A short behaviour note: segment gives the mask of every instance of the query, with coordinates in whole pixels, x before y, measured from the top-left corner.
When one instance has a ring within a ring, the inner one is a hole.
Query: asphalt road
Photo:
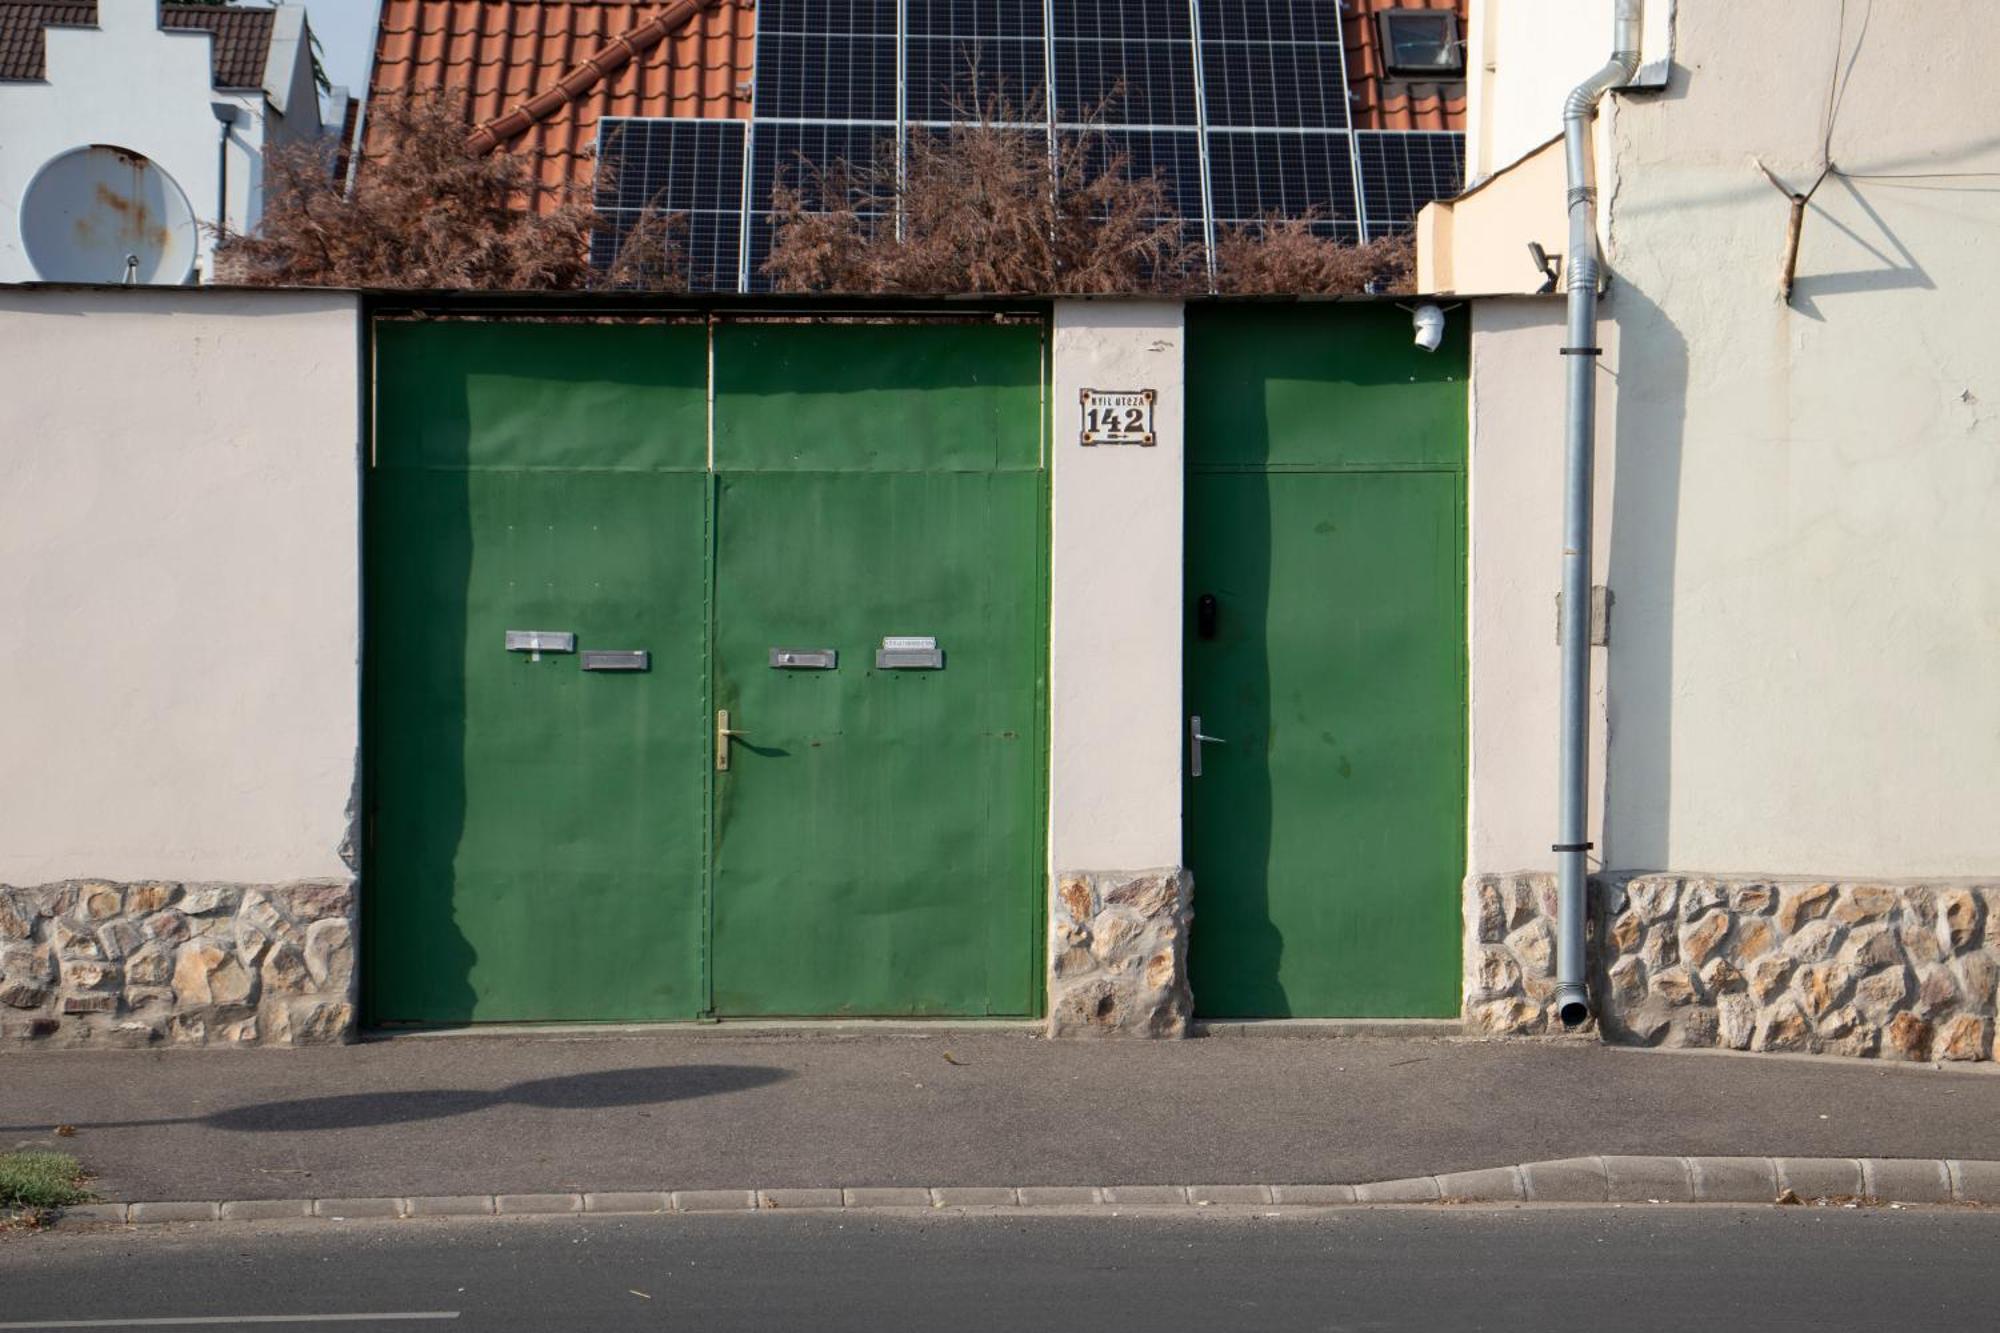
[[[109,1198],[162,1200],[606,1190],[902,1185],[1348,1183],[1597,1153],[1964,1157],[2000,1159],[2000,1078],[1994,1071],[1621,1049],[1595,1045],[1411,1040],[1220,1038],[1183,1042],[1053,1043],[1013,1032],[787,1037],[658,1030],[623,1036],[408,1039],[335,1049],[22,1052],[8,1056],[0,1087],[0,1150],[37,1138],[81,1156]],[[46,1137],[60,1123],[77,1127],[74,1138]]]
[[[1147,1330],[1178,1329],[1684,1329],[1991,1328],[2000,1291],[2000,1214],[1706,1208],[1474,1209],[1345,1210],[1275,1218],[1239,1213],[1166,1218],[813,1215],[205,1226],[0,1238],[0,1329],[69,1327],[257,1327],[231,1320],[288,1316],[282,1327],[374,1330],[741,1329]],[[353,1320],[364,1313],[416,1317]]]

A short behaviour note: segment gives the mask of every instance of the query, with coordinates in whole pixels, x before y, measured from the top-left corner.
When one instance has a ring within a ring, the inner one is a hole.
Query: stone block
[[[219,1206],[216,1202],[165,1201],[132,1203],[128,1207],[126,1220],[133,1224],[149,1224],[216,1220],[219,1214]]]
[[[242,901],[243,891],[241,887],[232,885],[202,884],[187,886],[178,907],[181,912],[189,916],[197,916],[234,913]]]
[[[1863,1195],[1887,1202],[1923,1203],[1953,1203],[1951,1172],[1944,1161],[1934,1159],[1871,1159],[1862,1159]]]
[[[1959,1202],[2000,1205],[2000,1162],[1988,1160],[1951,1160],[1947,1164],[1953,1183],[1954,1198]]]
[[[1967,888],[1950,888],[1938,895],[1940,943],[1951,953],[1962,952],[1978,946],[1982,940],[1985,906],[1979,895]]]
[[[929,1190],[934,1207],[979,1207],[1012,1206],[1017,1202],[1014,1189],[1002,1187],[942,1187]]]
[[[1607,1184],[1607,1198],[1612,1202],[1692,1202],[1694,1198],[1693,1184],[1686,1159],[1672,1156],[1608,1156],[1602,1158]]]
[[[1183,1186],[1153,1185],[1127,1185],[1103,1188],[1102,1193],[1103,1203],[1128,1206],[1184,1204],[1188,1202],[1187,1188]]]
[[[1833,905],[1834,889],[1829,883],[1803,886],[1787,886],[1780,891],[1777,917],[1780,927],[1788,934],[1794,934],[1806,923],[1826,915]]]
[[[1702,1203],[1771,1203],[1780,1192],[1774,1162],[1767,1157],[1696,1156],[1686,1158],[1694,1201]]]
[[[1354,1186],[1354,1200],[1360,1204],[1400,1204],[1436,1202],[1442,1197],[1437,1180],[1431,1176],[1415,1177],[1365,1183]]]
[[[1521,1167],[1525,1199],[1537,1202],[1606,1202],[1608,1195],[1608,1184],[1601,1158],[1586,1157],[1529,1163]]]
[[[1490,879],[1480,879],[1474,888],[1475,911],[1475,935],[1478,942],[1486,944],[1498,943],[1504,939],[1507,930],[1506,911],[1498,885]]]
[[[166,882],[148,882],[131,885],[125,892],[125,911],[132,916],[141,917],[157,912],[173,904],[180,894],[180,885]]]
[[[1016,1191],[1021,1207],[1038,1207],[1092,1205],[1100,1202],[1099,1191],[1092,1187],[1068,1186],[1023,1186]]]
[[[1356,1188],[1351,1185],[1280,1185],[1272,1187],[1274,1202],[1280,1206],[1343,1206],[1355,1203],[1357,1199]]]
[[[182,946],[177,956],[173,977],[173,986],[180,1004],[189,1008],[215,1004],[237,1004],[250,1002],[255,995],[256,981],[254,975],[245,970],[233,953],[207,941],[196,941]]]
[[[1518,962],[1523,976],[1553,976],[1554,958],[1554,938],[1549,921],[1537,917],[1510,934],[1505,942],[1507,948]]]
[[[1546,1025],[1546,1014],[1542,1007],[1519,998],[1512,998],[1491,1003],[1469,1005],[1466,1014],[1467,1030],[1476,1035],[1530,1035],[1543,1031]]]
[[[495,1195],[495,1211],[500,1215],[551,1215],[572,1214],[584,1211],[583,1195],[574,1193],[518,1193]]]
[[[123,1203],[97,1203],[66,1206],[61,1210],[59,1220],[64,1223],[127,1223],[128,1205]]]
[[[1838,1158],[1804,1158],[1780,1157],[1774,1159],[1780,1193],[1789,1188],[1803,1200],[1838,1197],[1857,1197],[1864,1193],[1861,1167],[1858,1159]]]
[[[1524,1186],[1519,1171],[1512,1167],[1500,1167],[1440,1174],[1434,1177],[1441,1199],[1483,1202],[1521,1200],[1524,1196]]]
[[[1195,1204],[1224,1205],[1268,1205],[1273,1202],[1271,1187],[1257,1184],[1240,1184],[1236,1185],[1190,1185],[1187,1190],[1188,1202]]]
[[[277,900],[297,918],[310,921],[326,917],[351,917],[353,905],[353,887],[345,882],[305,882],[283,886],[273,894]]]
[[[1811,1026],[1795,1002],[1788,997],[1779,1000],[1760,1016],[1752,1040],[1751,1049],[1759,1051],[1786,1052],[1802,1052],[1808,1049],[1811,1038]]]
[[[1976,1061],[1988,1058],[1991,1048],[1991,1026],[1987,1019],[1976,1014],[1962,1013],[1945,1020],[1938,1029],[1933,1045],[1934,1058],[1949,1061]]]
[[[259,1200],[227,1201],[220,1204],[220,1219],[227,1221],[263,1221],[312,1217],[312,1201],[308,1199],[286,1200]]]
[[[393,1197],[352,1197],[348,1198],[322,1198],[313,1201],[313,1216],[320,1218],[334,1218],[351,1220],[397,1218],[404,1216],[405,1199]]]
[[[407,1199],[407,1217],[456,1217],[493,1215],[496,1201],[492,1195],[470,1195],[466,1196],[412,1196]]]
[[[1881,921],[1890,915],[1898,904],[1899,896],[1894,890],[1879,886],[1863,885],[1841,885],[1838,900],[1832,912],[1835,919],[1850,925]]]
[[[929,1189],[914,1187],[861,1187],[843,1189],[843,1205],[852,1208],[920,1208],[932,1205]]]
[[[1730,935],[1734,922],[1725,910],[1712,910],[1681,931],[1679,941],[1681,957],[1688,966],[1698,969],[1721,949]]]
[[[350,983],[353,965],[352,928],[344,918],[326,918],[312,923],[306,931],[304,957],[312,981],[321,990],[345,993]]]

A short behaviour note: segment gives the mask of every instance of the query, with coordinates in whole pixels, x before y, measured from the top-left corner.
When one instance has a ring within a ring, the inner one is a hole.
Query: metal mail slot
[[[570,653],[575,652],[575,634],[570,632],[519,630],[506,630],[505,635],[505,647],[507,651]]]
[[[769,666],[775,669],[836,670],[838,653],[835,649],[809,649],[772,647],[769,651]]]
[[[875,661],[876,669],[895,670],[943,669],[944,653],[937,649],[923,649],[905,650],[884,648],[877,651]]]
[[[650,653],[644,650],[587,650],[582,655],[581,669],[585,671],[640,672],[648,671],[650,667]]]

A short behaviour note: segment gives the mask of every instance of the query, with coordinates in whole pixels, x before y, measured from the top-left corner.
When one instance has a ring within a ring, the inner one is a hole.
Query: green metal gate
[[[1460,894],[1465,834],[1464,537],[1467,343],[1462,319],[1435,355],[1412,347],[1408,316],[1392,306],[1194,307],[1189,318],[1186,703],[1190,716],[1186,846],[1197,889],[1190,964],[1196,1010],[1211,1017],[1445,1016],[1458,1012]]]
[[[369,486],[366,1011],[373,1022],[629,1019],[761,1014],[1028,1015],[1038,1010],[1046,514],[1041,322],[985,322],[378,323],[377,410]],[[509,631],[575,636],[524,640],[510,652]]]

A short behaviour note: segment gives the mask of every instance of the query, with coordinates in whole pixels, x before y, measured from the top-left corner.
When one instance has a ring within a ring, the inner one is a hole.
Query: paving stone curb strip
[[[1351,1185],[1199,1185],[956,1187],[879,1187],[560,1193],[229,1201],[116,1202],[74,1206],[60,1213],[59,1222],[137,1224],[318,1218],[330,1220],[569,1214],[618,1215],[797,1209],[830,1210],[882,1209],[1269,1206],[1316,1207],[1432,1203],[1761,1204],[1820,1201],[2000,1205],[2000,1160],[1761,1157],[1591,1156]]]

